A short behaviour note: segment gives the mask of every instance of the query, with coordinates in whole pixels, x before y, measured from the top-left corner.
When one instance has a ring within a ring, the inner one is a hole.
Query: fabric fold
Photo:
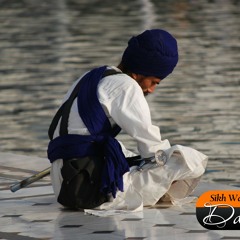
[[[106,211],[104,214],[105,216],[123,213],[139,211],[143,210],[143,206],[153,206],[163,199],[168,199],[169,202],[174,205],[180,205],[188,203],[197,198],[191,195],[198,184],[203,174],[204,174],[208,159],[208,157],[200,152],[192,148],[180,145],[176,145],[164,151],[168,154],[168,161],[164,166],[160,166],[154,163],[151,163],[144,165],[142,171],[138,171],[136,167],[132,167],[130,171],[124,174],[124,192],[117,192],[116,198],[103,204],[97,208],[91,211],[91,214],[100,216],[102,209]]]

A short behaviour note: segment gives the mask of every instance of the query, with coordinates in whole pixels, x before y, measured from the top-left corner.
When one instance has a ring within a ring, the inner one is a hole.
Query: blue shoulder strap
[[[96,68],[91,71],[85,75],[81,81],[81,90],[78,95],[78,108],[79,114],[90,133],[92,135],[107,133],[111,130],[111,126],[109,121],[98,99],[97,92],[97,88],[98,84],[102,77],[106,69],[106,65],[102,67]]]
[[[50,125],[48,132],[49,139],[52,140],[53,138],[54,132],[57,126],[60,119],[61,119],[59,136],[68,135],[68,122],[70,110],[74,100],[79,95],[79,101],[78,99],[79,107],[79,113],[83,116],[85,125],[88,127],[90,133],[95,133],[100,132],[95,130],[99,129],[100,122],[96,123],[96,127],[92,127],[87,119],[87,112],[89,108],[94,108],[96,112],[100,104],[97,97],[96,99],[96,89],[98,83],[102,77],[104,77],[115,74],[120,73],[113,69],[106,70],[106,66],[100,68],[98,74],[97,73],[98,69],[94,69],[90,72],[85,75],[78,83],[75,87],[70,96],[62,105],[58,110],[53,119]],[[87,80],[100,74],[101,75],[97,82],[96,80],[94,84],[90,84],[89,87],[94,87],[90,91],[94,93],[95,99],[91,98],[92,93],[88,94],[84,91],[80,96],[80,87],[83,83],[85,88],[87,84],[82,80]],[[102,121],[106,121],[104,125],[108,128],[110,123],[107,123],[106,115],[103,111],[102,107],[100,108],[101,114],[97,117],[101,117]],[[117,125],[113,130],[113,136],[117,135],[121,129]],[[86,106],[89,104],[93,107],[87,108]],[[91,99],[88,103],[86,99]],[[85,113],[83,109],[87,109]],[[92,114],[94,116],[93,112]]]
[[[129,167],[120,145],[118,141],[114,138],[116,135],[116,131],[113,130],[109,121],[98,99],[97,92],[97,87],[99,82],[102,78],[102,76],[106,69],[106,66],[94,69],[86,75],[81,81],[81,90],[78,95],[78,108],[79,114],[92,136],[95,136],[95,141],[102,146],[105,161],[103,170],[102,179],[102,186],[101,190],[106,193],[111,193],[115,198],[117,189],[123,191],[123,179],[122,177],[125,172],[129,171]],[[120,130],[119,126],[118,128],[117,134]]]

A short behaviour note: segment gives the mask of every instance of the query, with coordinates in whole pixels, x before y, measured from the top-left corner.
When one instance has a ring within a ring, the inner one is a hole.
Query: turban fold
[[[153,29],[151,30],[147,30],[135,37],[133,37],[129,40],[128,45],[123,54],[122,59],[122,63],[127,70],[131,72],[147,76],[154,76],[159,78],[162,80],[170,74],[173,70],[177,64],[178,60],[178,53],[177,42],[175,38],[171,34],[164,30],[158,29]]]

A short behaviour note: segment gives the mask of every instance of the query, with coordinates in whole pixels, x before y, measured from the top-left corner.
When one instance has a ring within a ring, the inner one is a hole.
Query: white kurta
[[[175,146],[171,147],[168,140],[161,140],[160,129],[152,124],[150,112],[148,104],[138,83],[130,77],[124,74],[117,74],[108,76],[102,79],[98,86],[98,97],[112,125],[117,124],[128,134],[133,137],[136,141],[139,153],[143,158],[152,157],[159,150],[164,150],[168,156],[168,161],[163,167],[152,165],[146,165],[144,170],[140,172],[133,168],[129,172],[124,175],[124,193],[118,192],[116,199],[110,203],[106,203],[101,206],[102,209],[114,209],[139,210],[145,205],[153,205],[166,193],[170,190],[175,199],[186,197],[189,193],[189,189],[194,187],[191,185],[197,182],[193,179],[198,179],[204,173],[207,161],[207,157],[201,153],[193,149],[181,146]],[[86,127],[80,118],[78,113],[77,102],[75,99],[70,112],[68,130],[69,134],[75,134],[88,135],[89,133]],[[58,196],[62,181],[60,170],[62,166],[62,160],[56,160],[52,165],[51,177],[54,190],[56,197]],[[177,181],[173,186],[171,182],[179,180],[190,180],[187,186],[182,181],[182,186],[187,194],[181,194],[181,190],[177,196],[175,196],[177,191],[169,188],[177,185]],[[123,151],[126,157],[135,155],[123,147]],[[76,82],[65,96],[64,101],[68,98],[76,84]],[[54,137],[58,136],[59,125],[55,132]]]

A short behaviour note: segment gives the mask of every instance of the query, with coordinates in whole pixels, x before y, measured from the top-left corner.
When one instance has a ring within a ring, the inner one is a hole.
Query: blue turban
[[[128,43],[128,46],[124,52],[122,58],[122,63],[124,67],[130,72],[140,74],[146,76],[154,76],[159,78],[162,80],[170,74],[173,70],[177,64],[178,60],[178,53],[177,42],[175,38],[171,34],[166,31],[159,29],[155,29],[151,30],[147,30],[137,36],[130,39]]]

